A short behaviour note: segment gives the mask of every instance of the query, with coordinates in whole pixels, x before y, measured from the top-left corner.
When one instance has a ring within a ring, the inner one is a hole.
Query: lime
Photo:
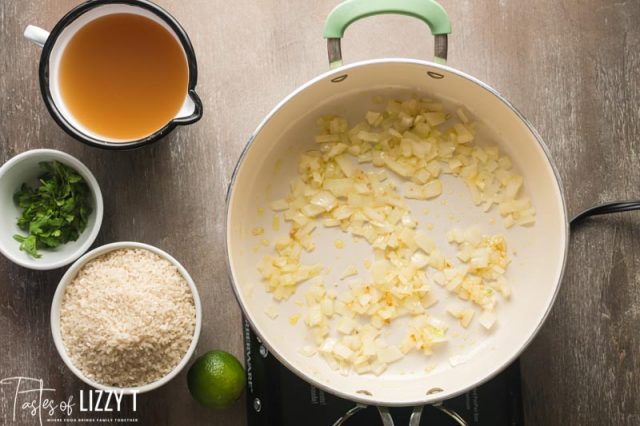
[[[213,350],[204,354],[197,359],[190,368],[187,376],[188,386],[191,394],[196,401],[208,407],[219,409],[229,408],[240,397],[245,385],[245,377],[243,365],[232,355],[222,350]]]

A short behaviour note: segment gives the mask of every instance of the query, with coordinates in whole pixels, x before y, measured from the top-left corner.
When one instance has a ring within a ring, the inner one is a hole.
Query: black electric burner
[[[249,426],[331,426],[349,411],[356,407],[356,403],[333,396],[303,381],[277,361],[260,342],[245,320],[244,326],[246,369],[247,375],[247,417]],[[520,373],[518,361],[490,381],[464,394],[446,401],[442,404],[444,408],[456,413],[470,425],[497,426],[512,426],[523,425]],[[343,426],[379,426],[383,424],[376,407],[367,407],[359,411],[343,423]],[[422,414],[420,424],[432,426],[455,426],[459,424],[442,411],[427,405]],[[397,426],[408,425],[412,408],[392,408],[390,411]]]

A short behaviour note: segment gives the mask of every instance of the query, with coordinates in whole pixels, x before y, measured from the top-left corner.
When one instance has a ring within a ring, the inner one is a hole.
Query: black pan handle
[[[635,201],[619,201],[606,203],[584,210],[573,218],[570,222],[571,226],[573,226],[581,222],[585,219],[591,216],[623,212],[636,210],[640,210],[640,200]]]

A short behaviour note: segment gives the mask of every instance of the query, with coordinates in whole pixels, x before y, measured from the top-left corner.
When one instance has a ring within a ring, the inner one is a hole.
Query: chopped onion
[[[447,327],[443,321],[430,315],[427,309],[438,301],[431,288],[434,282],[456,296],[460,304],[445,309],[466,329],[474,317],[474,304],[483,311],[478,320],[485,329],[492,329],[497,319],[495,309],[500,295],[507,300],[512,292],[504,278],[509,262],[506,253],[506,242],[501,235],[485,235],[479,228],[451,229],[446,237],[456,250],[454,258],[448,260],[425,231],[419,228],[406,199],[427,200],[440,196],[443,191],[441,174],[449,174],[463,180],[479,212],[495,209],[502,215],[505,227],[533,225],[536,214],[530,200],[523,195],[524,178],[515,172],[512,161],[495,146],[479,146],[475,141],[477,126],[461,107],[451,114],[438,102],[412,98],[402,101],[389,101],[382,112],[368,111],[363,121],[350,128],[346,119],[334,116],[319,119],[318,149],[301,154],[298,165],[298,175],[291,183],[288,197],[271,202],[271,209],[279,212],[290,225],[288,235],[276,241],[274,254],[266,256],[257,266],[267,289],[276,301],[289,298],[301,284],[318,276],[324,268],[320,265],[306,265],[301,262],[302,251],[314,251],[313,237],[317,224],[336,228],[368,243],[374,249],[375,261],[368,263],[369,276],[348,281],[348,288],[339,294],[318,281],[306,284],[304,322],[315,345],[301,348],[302,355],[312,356],[318,352],[334,370],[344,374],[350,372],[380,374],[411,351],[418,351],[428,356],[448,341]],[[387,344],[382,338],[389,324],[404,316],[409,316],[405,338],[397,345]],[[349,265],[340,278],[344,280],[359,273],[354,265]],[[400,176],[402,194],[390,178],[388,172]],[[269,315],[278,316],[272,304],[265,311]],[[297,313],[288,319],[293,326],[299,320]],[[361,163],[371,163],[373,171],[362,169]],[[345,247],[342,240],[334,240],[337,248]]]
[[[397,346],[388,346],[383,348],[382,348],[377,351],[377,357],[380,362],[385,363],[392,363],[404,357],[404,355]]]
[[[494,325],[497,319],[497,317],[495,313],[490,311],[485,311],[479,316],[478,320],[479,322],[485,329],[490,330]]]
[[[350,276],[353,276],[358,274],[358,272],[357,268],[353,265],[349,265],[340,277],[342,279],[346,278]]]
[[[329,211],[335,207],[337,203],[335,196],[329,192],[323,191],[313,196],[310,200],[311,204],[316,206],[321,207],[326,211]]]
[[[469,309],[463,309],[456,305],[451,305],[446,308],[448,313],[454,317],[459,320],[459,322],[464,328],[468,327],[474,315],[474,311]]]
[[[265,310],[265,313],[269,318],[274,319],[275,319],[279,316],[278,311],[275,305],[273,304],[268,304]]]

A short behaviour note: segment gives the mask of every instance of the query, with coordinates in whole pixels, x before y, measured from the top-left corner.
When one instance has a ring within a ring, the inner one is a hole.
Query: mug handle
[[[28,25],[25,29],[24,33],[24,37],[26,38],[38,46],[43,47],[46,42],[48,38],[50,33],[43,29],[39,27],[31,25]]]
[[[448,15],[441,5],[434,0],[346,0],[331,11],[325,23],[324,36],[327,40],[330,67],[335,68],[343,65],[340,42],[347,27],[355,21],[371,16],[385,14],[397,14],[411,16],[421,20],[428,25],[435,38],[435,55],[434,62],[442,64],[446,63],[447,53],[447,34],[451,34],[451,27]]]

